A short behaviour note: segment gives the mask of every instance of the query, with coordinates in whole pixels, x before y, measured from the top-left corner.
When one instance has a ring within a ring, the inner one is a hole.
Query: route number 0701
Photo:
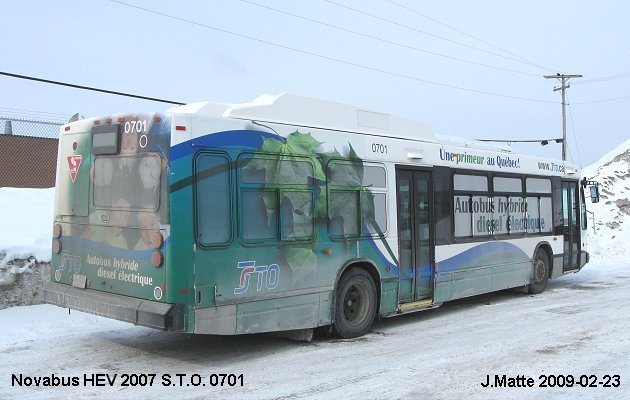
[[[387,154],[387,146],[383,144],[377,143],[372,143],[372,152],[374,153]]]
[[[147,122],[146,120],[143,120],[139,121],[129,121],[125,122],[124,128],[124,132],[125,134],[136,133],[141,133],[146,131],[147,129]]]

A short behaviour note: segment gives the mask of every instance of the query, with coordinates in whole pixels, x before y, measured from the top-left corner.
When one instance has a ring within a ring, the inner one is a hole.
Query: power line
[[[611,98],[597,100],[573,103],[573,105],[579,105],[590,104],[608,102],[630,99],[630,96],[623,96],[619,97]]]
[[[478,47],[468,45],[464,43],[453,40],[421,30],[408,25],[404,24],[363,11],[337,2],[330,0],[322,0],[329,3],[352,11],[356,13],[362,14],[378,20],[414,31],[418,33],[449,42],[455,44],[486,53],[509,60],[541,68],[547,70],[547,68],[537,65],[527,61],[523,61],[519,59],[492,52]]]
[[[608,76],[598,78],[594,78],[580,81],[579,82],[575,82],[574,85],[577,84],[588,84],[604,82],[612,80],[622,79],[626,78],[630,78],[630,72],[625,72],[625,73]]]
[[[176,102],[169,100],[143,96],[127,93],[114,91],[79,85],[57,81],[50,80],[34,77],[16,74],[0,71],[0,75],[3,75],[16,78],[29,80],[46,83],[80,89],[93,91],[110,94],[134,98],[178,105],[183,105],[187,103]]]
[[[493,48],[501,51],[507,54],[511,55],[528,64],[550,71],[555,70],[542,66],[538,65],[514,53],[502,48],[492,44],[484,40],[454,27],[422,13],[413,8],[404,5],[392,0],[384,0],[399,7],[423,17],[448,28],[478,41]]]
[[[292,47],[262,39],[234,32],[224,29],[179,17],[130,4],[117,0],[108,0],[111,2],[131,8],[133,8],[182,22],[241,38],[307,55],[359,68],[370,71],[433,85],[443,87],[469,92],[519,100],[544,103],[556,103],[548,100],[528,98],[462,87],[444,83],[432,81],[409,75],[369,66],[313,52]]]
[[[397,42],[392,41],[374,36],[345,28],[332,24],[285,11],[247,0],[241,0],[242,2],[262,8],[278,13],[304,20],[342,31],[381,42],[400,47],[452,60],[493,69],[516,73],[519,74],[538,77],[540,75],[496,66],[472,61],[451,56],[446,55]]]

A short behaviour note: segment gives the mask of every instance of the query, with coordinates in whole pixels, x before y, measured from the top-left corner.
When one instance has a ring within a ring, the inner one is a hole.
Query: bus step
[[[431,299],[426,299],[418,301],[402,304],[399,307],[399,312],[403,313],[411,311],[429,307],[433,304],[433,300]]]

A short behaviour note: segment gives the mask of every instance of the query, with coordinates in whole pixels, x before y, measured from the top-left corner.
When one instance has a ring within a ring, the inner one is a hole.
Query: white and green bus
[[[114,115],[71,122],[61,128],[57,174],[51,276],[43,297],[45,302],[158,329],[192,333],[225,335],[332,327],[341,338],[365,335],[376,317],[387,317],[436,307],[446,301],[509,288],[527,288],[531,294],[543,292],[548,280],[578,271],[590,260],[583,237],[586,226],[584,188],[593,182],[580,181],[579,169],[570,163],[517,154],[504,147],[434,135],[428,125],[396,116],[311,98],[285,94],[261,97],[251,103],[235,105],[202,103],[173,107],[165,113]],[[590,196],[598,201],[596,185]]]

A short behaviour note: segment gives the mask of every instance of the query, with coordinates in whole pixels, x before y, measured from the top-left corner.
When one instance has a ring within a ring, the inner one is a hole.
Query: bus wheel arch
[[[333,328],[338,336],[345,339],[359,337],[368,332],[378,312],[380,300],[380,286],[376,283],[381,281],[375,267],[370,261],[356,261],[347,263],[342,269],[336,282],[333,298]]]
[[[551,248],[548,243],[542,243],[537,246],[532,259],[532,280],[528,287],[528,292],[531,294],[538,294],[544,291],[552,272],[552,260],[553,260]]]

